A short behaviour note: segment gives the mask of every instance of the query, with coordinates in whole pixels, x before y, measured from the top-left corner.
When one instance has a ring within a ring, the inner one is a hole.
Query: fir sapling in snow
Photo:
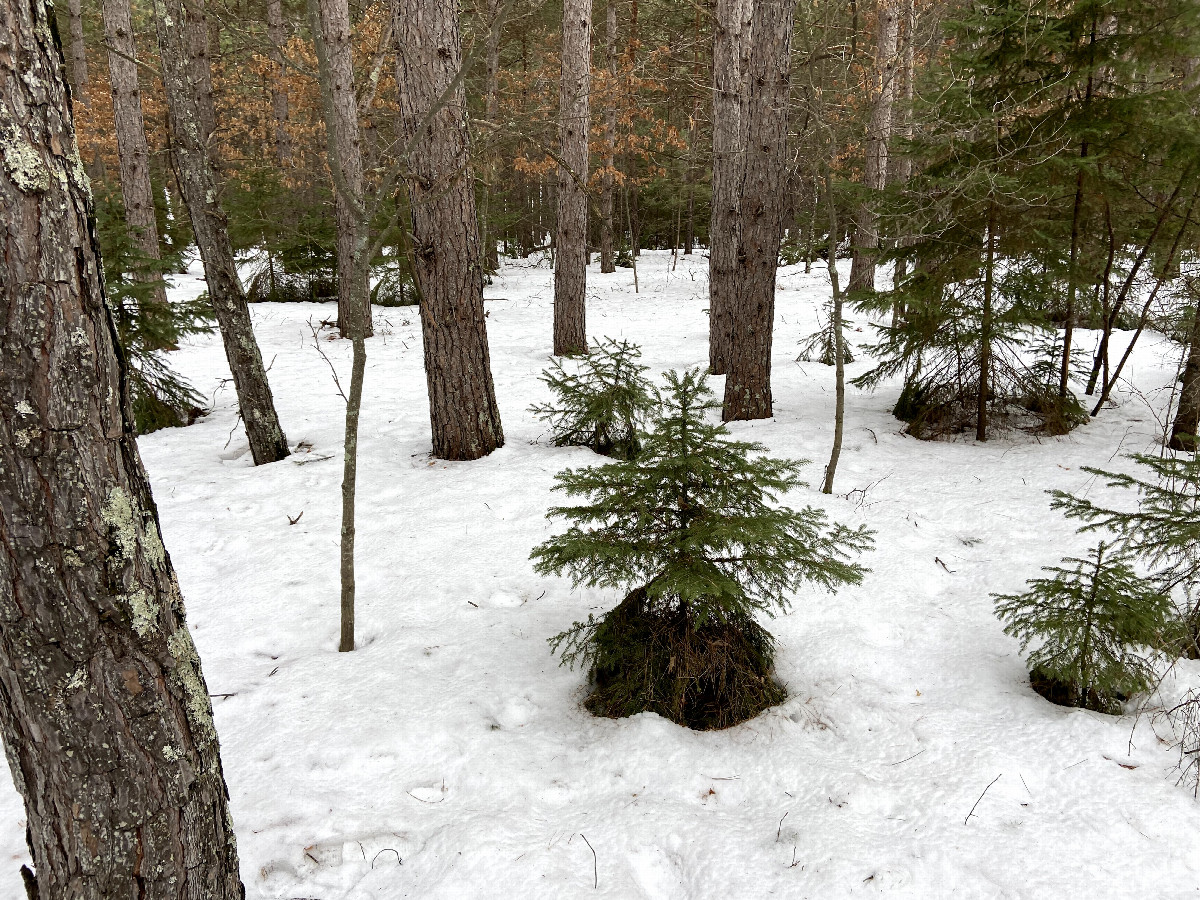
[[[1051,566],[1043,569],[1053,577],[1029,580],[1027,592],[1015,595],[995,595],[997,616],[1005,623],[1005,632],[1019,640],[1022,652],[1037,644],[1027,659],[1032,687],[1052,702],[1109,713],[1120,712],[1122,701],[1149,688],[1155,676],[1152,667],[1139,651],[1158,642],[1171,611],[1170,602],[1153,582],[1137,575],[1131,565],[1131,557],[1102,542],[1085,559],[1067,558],[1062,561],[1072,567]]]
[[[640,447],[639,434],[653,404],[652,387],[643,375],[648,368],[640,364],[640,348],[636,345],[608,338],[601,342],[596,342],[588,354],[569,359],[566,367],[557,358],[541,377],[555,395],[553,403],[531,406],[531,412],[549,425],[556,446],[586,446],[601,454],[628,460],[636,456]]]
[[[536,572],[568,575],[576,586],[615,588],[628,594],[613,611],[577,624],[551,641],[566,663],[588,665],[593,688],[585,706],[595,714],[619,718],[648,710],[690,727],[706,729],[731,726],[783,701],[787,694],[773,673],[774,641],[754,617],[787,609],[792,594],[808,583],[829,589],[860,582],[865,570],[851,559],[872,545],[870,532],[827,522],[823,512],[809,507],[797,511],[776,504],[777,498],[801,484],[798,475],[802,462],[760,456],[762,445],[731,440],[724,425],[709,423],[709,411],[720,408],[700,370],[666,374],[666,389],[659,394],[660,412],[637,460],[561,472],[555,489],[585,500],[580,505],[552,508],[547,516],[566,519],[570,527],[533,550]]]

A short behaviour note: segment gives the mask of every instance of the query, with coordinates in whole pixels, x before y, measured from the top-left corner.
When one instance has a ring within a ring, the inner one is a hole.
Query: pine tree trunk
[[[338,326],[342,334],[353,339],[371,336],[372,331],[369,286],[368,236],[363,193],[363,171],[357,101],[352,66],[352,38],[348,0],[309,0],[310,11],[314,13],[314,33],[319,34],[318,57],[329,147],[328,158],[334,185],[337,244]]]
[[[132,238],[141,253],[149,260],[159,261],[160,253],[150,167],[150,155],[144,126],[134,34],[129,0],[102,0],[102,10],[106,43],[109,49],[108,58],[120,171],[120,181],[126,221],[132,232]],[[147,280],[159,281],[154,298],[155,302],[163,304],[167,302],[165,287],[158,270],[141,273]]]
[[[745,167],[740,186],[740,198],[735,304],[732,311],[733,329],[723,407],[724,421],[764,418],[772,416],[771,356],[776,274],[785,200],[790,48],[794,9],[792,0],[755,0],[749,70],[750,87],[747,108]]]
[[[872,108],[867,138],[864,185],[874,191],[880,191],[886,186],[888,171],[888,146],[891,136],[895,89],[899,17],[895,0],[880,0],[877,13],[878,19],[874,76],[877,93]],[[874,289],[876,257],[879,246],[878,217],[867,203],[859,205],[855,218],[852,265],[848,287],[850,292]]]
[[[587,353],[586,317],[587,207],[588,152],[591,28],[592,0],[564,0],[563,11],[560,95],[560,167],[558,176],[553,343],[555,355]]]
[[[439,459],[474,460],[503,445],[504,439],[492,381],[482,292],[483,274],[472,177],[469,164],[468,113],[463,86],[447,92],[462,65],[456,0],[394,0],[393,29],[397,47],[400,138],[412,149],[406,154],[408,191],[412,218],[413,260],[421,314],[434,452]]]
[[[74,99],[86,106],[90,105],[87,95],[87,90],[89,78],[83,27],[81,0],[68,0],[68,15],[70,74],[70,82]]]
[[[1200,435],[1200,283],[1195,279],[1188,279],[1188,291],[1192,297],[1192,320],[1186,363],[1183,371],[1178,408],[1173,422],[1169,445],[1170,449],[1195,452],[1198,446],[1197,435]]]
[[[200,94],[192,81],[195,60],[190,56],[188,35],[195,31],[180,0],[155,0],[155,15],[163,78],[172,133],[177,180],[192,223],[194,235],[203,262],[209,294],[220,330],[255,465],[277,461],[288,455],[287,442],[276,415],[273,398],[253,329],[245,294],[237,273],[224,212],[218,201],[218,191],[201,117]]]
[[[743,57],[749,37],[747,23],[754,0],[716,0],[713,51],[713,146],[711,214],[709,234],[709,262],[710,370],[714,375],[729,372],[738,262],[737,238],[739,215],[741,174],[744,168],[745,144],[743,126],[746,86],[743,74]]]
[[[219,167],[211,146],[212,136],[215,129],[215,105],[211,75],[211,66],[209,40],[209,30],[206,13],[205,0],[189,0],[184,5],[188,15],[183,25],[186,43],[180,46],[185,50],[191,88],[197,107],[200,140],[208,149],[214,169]]]
[[[604,138],[605,154],[603,163],[605,171],[601,181],[600,207],[601,225],[600,253],[602,273],[615,273],[614,244],[615,152],[617,111],[615,92],[618,74],[617,29],[616,0],[606,0],[606,55],[609,77],[609,91],[604,112],[605,131]]]
[[[267,0],[268,39],[271,46],[270,52],[273,63],[273,69],[271,77],[271,100],[274,123],[274,139],[277,158],[280,166],[284,168],[291,168],[292,148],[291,139],[287,129],[289,118],[289,103],[285,79],[283,48],[287,40],[287,36],[283,14],[282,0]]]
[[[139,900],[145,898],[240,900],[244,894],[208,691],[186,622],[176,575],[161,540],[156,509],[139,456],[114,323],[106,306],[88,188],[79,156],[48,3],[13,3],[0,21],[0,43],[11,55],[0,66],[0,120],[21,123],[6,134],[6,165],[0,167],[0,239],[7,251],[0,258],[0,354],[0,688],[0,729],[15,785],[24,798],[33,871],[22,868],[28,896],[45,900]]]
[[[499,116],[498,77],[500,65],[500,42],[504,9],[504,0],[487,0],[488,31],[486,45],[485,117],[488,122],[495,124]],[[483,189],[483,207],[480,218],[480,227],[484,252],[485,271],[495,273],[499,267],[497,234],[493,231],[491,220],[493,216],[491,205],[494,186],[499,176],[497,162],[493,154],[489,153],[486,182]]]

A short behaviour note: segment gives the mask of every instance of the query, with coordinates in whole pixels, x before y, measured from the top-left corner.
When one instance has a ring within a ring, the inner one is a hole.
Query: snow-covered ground
[[[508,443],[485,460],[452,464],[431,459],[419,326],[414,309],[378,309],[368,362],[360,454],[357,652],[338,655],[337,557],[342,403],[308,326],[333,315],[328,305],[259,305],[253,314],[283,425],[297,453],[284,462],[253,469],[217,336],[195,339],[171,360],[216,402],[213,414],[192,427],[153,434],[140,442],[214,702],[249,898],[370,898],[835,898],[851,896],[1085,898],[1194,896],[1200,889],[1200,803],[1176,783],[1175,756],[1149,722],[1054,707],[1031,691],[1015,645],[993,616],[989,592],[1018,590],[1040,568],[1089,545],[1048,505],[1047,488],[1104,493],[1080,465],[1127,466],[1120,453],[1153,448],[1179,351],[1156,334],[1143,337],[1114,408],[1068,437],[926,444],[905,436],[889,413],[899,385],[847,393],[847,439],[833,498],[802,488],[786,500],[877,531],[866,582],[833,597],[817,590],[796,595],[791,613],[771,622],[790,701],[724,733],[693,733],[650,714],[619,721],[595,719],[580,708],[584,674],[559,667],[545,639],[620,597],[533,575],[527,554],[555,527],[544,518],[556,471],[602,461],[584,449],[546,447],[527,407],[547,395],[537,376],[547,363],[553,298],[550,269],[514,263],[487,289],[492,365]],[[702,365],[707,360],[705,258],[646,253],[635,296],[632,271],[589,272],[588,332],[638,341],[653,372]],[[829,283],[821,267],[780,270],[774,361],[775,418],[731,427],[779,454],[812,459],[809,480],[819,482],[832,434],[833,373],[818,364],[794,362],[797,340],[812,331]],[[21,803],[4,775],[0,801],[0,896],[17,898],[24,826]],[[350,346],[323,339],[320,346],[346,378]],[[176,285],[180,296],[202,289],[195,272]],[[870,365],[863,353],[850,375]]]

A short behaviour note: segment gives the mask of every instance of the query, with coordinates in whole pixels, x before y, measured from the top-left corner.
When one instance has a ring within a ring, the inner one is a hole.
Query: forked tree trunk
[[[70,81],[74,97],[76,101],[88,106],[87,88],[89,79],[82,18],[82,9],[81,0],[68,0],[68,14]]]
[[[135,244],[145,259],[155,261],[160,259],[159,243],[150,168],[150,154],[145,132],[133,27],[129,0],[102,0],[102,11],[106,43],[109,49],[108,58],[120,171],[120,182],[126,221]],[[159,271],[150,270],[139,273],[144,279],[158,282],[154,297],[155,303],[167,303],[165,287]]]
[[[405,142],[408,192],[412,218],[413,265],[419,294],[434,455],[444,459],[466,460],[479,458],[502,446],[504,439],[492,381],[482,292],[483,274],[472,176],[469,163],[468,110],[461,80],[451,89],[462,64],[456,0],[393,0],[393,29],[396,42],[400,137]]]
[[[270,53],[273,64],[271,76],[271,97],[274,122],[274,139],[277,159],[281,167],[287,168],[291,167],[292,149],[291,139],[287,127],[289,116],[289,102],[285,79],[283,48],[287,40],[287,34],[283,15],[282,0],[268,0],[267,7],[268,37],[271,46]]]
[[[877,28],[874,79],[876,92],[867,133],[864,185],[874,191],[880,191],[886,186],[888,171],[888,147],[891,137],[895,91],[899,18],[896,0],[879,0],[877,8]],[[878,216],[868,203],[862,203],[856,212],[852,265],[848,287],[850,292],[874,289],[876,260],[879,246]]]
[[[771,358],[776,273],[785,202],[790,53],[794,8],[793,0],[755,0],[749,70],[750,87],[747,108],[747,133],[744,174],[741,180],[735,303],[732,313],[733,328],[723,406],[723,420],[768,418],[772,415]]]
[[[369,296],[368,224],[364,206],[361,142],[352,63],[352,37],[348,0],[309,0],[310,17],[319,41],[317,48],[328,145],[327,158],[334,184],[337,247],[338,327],[343,335],[352,339],[368,337],[372,333]]]
[[[729,370],[738,262],[737,241],[741,174],[744,170],[744,131],[743,126],[746,84],[743,74],[744,47],[748,39],[746,21],[754,0],[716,0],[713,45],[713,136],[711,213],[709,235],[709,266],[710,372],[723,375]]]
[[[174,148],[176,177],[192,223],[194,236],[203,262],[209,295],[219,326],[255,465],[277,461],[289,455],[287,443],[276,413],[271,390],[253,330],[243,286],[239,280],[224,213],[218,201],[218,191],[202,121],[199,94],[191,78],[196,64],[190,54],[188,35],[196,30],[181,0],[156,0],[154,7],[161,64]]]
[[[617,113],[616,96],[618,72],[617,29],[616,0],[606,0],[606,56],[609,78],[609,86],[604,113],[604,173],[601,180],[601,190],[599,203],[601,223],[600,250],[602,273],[615,273],[614,244],[615,155]]]
[[[0,691],[0,730],[16,787],[24,799],[33,870],[22,867],[27,896],[44,900],[140,900],[144,898],[239,900],[244,896],[209,694],[186,622],[176,574],[161,541],[156,508],[140,460],[114,322],[106,306],[87,181],[83,178],[62,70],[62,56],[52,37],[49,4],[38,1],[9,4],[0,20],[0,44],[8,53],[0,64],[0,120],[12,123],[5,136],[5,165],[0,165],[0,242],[7,250],[0,258],[0,354]],[[9,872],[4,897],[16,897],[17,872]]]
[[[587,201],[590,63],[592,0],[564,0],[559,105],[560,165],[558,178],[553,341],[555,355],[587,353],[586,317]]]

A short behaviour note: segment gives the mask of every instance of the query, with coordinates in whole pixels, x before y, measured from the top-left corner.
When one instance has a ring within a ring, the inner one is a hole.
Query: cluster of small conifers
[[[812,584],[831,590],[860,582],[866,570],[852,560],[873,545],[870,531],[834,523],[811,505],[795,511],[779,500],[801,484],[799,471],[804,462],[766,457],[762,445],[734,440],[707,413],[719,407],[700,369],[664,372],[662,389],[650,384],[636,345],[605,339],[583,356],[554,361],[542,377],[555,399],[531,410],[549,425],[554,444],[585,446],[615,459],[606,464],[562,471],[555,487],[579,503],[552,508],[547,516],[566,520],[569,528],[534,549],[532,556],[539,574],[567,575],[575,586],[610,588],[626,593],[616,608],[573,625],[550,642],[566,664],[586,666],[591,686],[585,706],[598,716],[623,717],[650,710],[687,727],[717,730],[748,719],[787,698],[774,672],[774,639],[755,618],[786,610],[797,589]],[[1032,686],[1051,701],[1113,713],[1152,684],[1155,672],[1144,650],[1195,647],[1195,615],[1180,615],[1169,599],[1172,588],[1189,581],[1190,550],[1200,546],[1200,527],[1177,515],[1197,493],[1196,462],[1139,458],[1157,471],[1152,483],[1104,472],[1113,483],[1140,488],[1143,502],[1132,513],[1103,509],[1066,494],[1055,493],[1054,504],[1085,523],[1084,530],[1102,529],[1119,537],[1096,546],[1087,559],[1068,559],[1019,595],[996,595],[996,612],[1027,651]],[[1134,572],[1138,560],[1159,567],[1150,579]],[[1163,542],[1162,520],[1178,519],[1177,532]],[[1157,540],[1146,540],[1151,522],[1158,523]]]

